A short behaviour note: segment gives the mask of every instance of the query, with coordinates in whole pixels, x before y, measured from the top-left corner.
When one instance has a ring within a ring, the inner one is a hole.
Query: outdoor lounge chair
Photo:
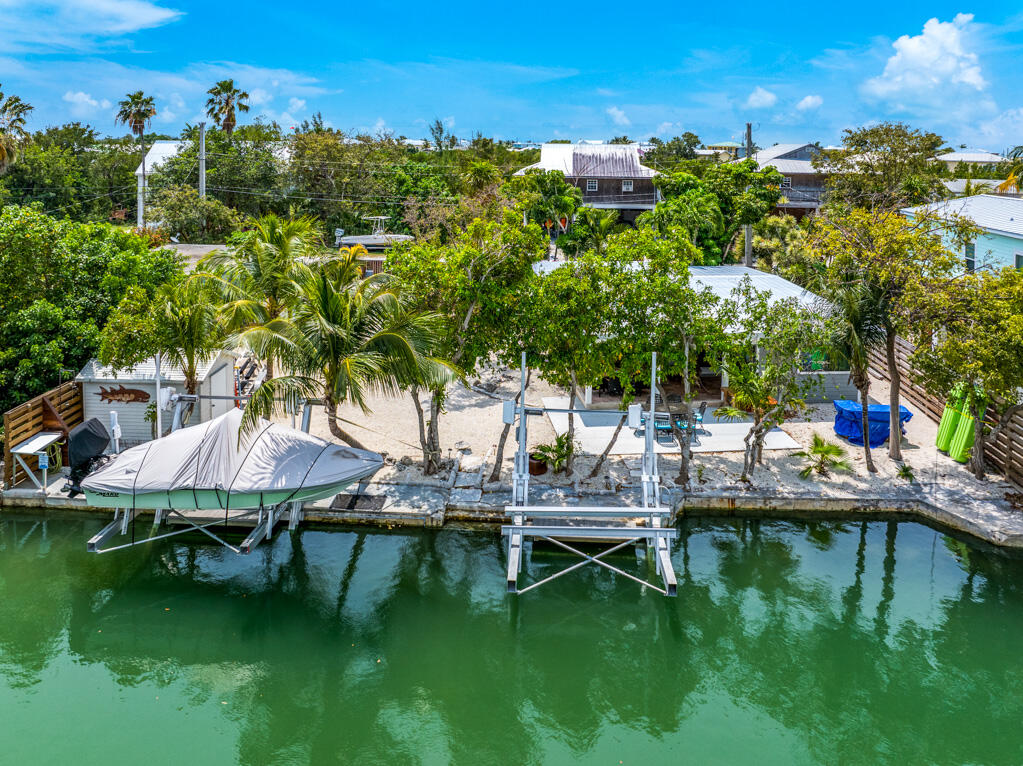
[[[703,424],[704,416],[708,405],[707,401],[702,401],[696,413],[694,413],[694,420],[696,428],[703,431]]]

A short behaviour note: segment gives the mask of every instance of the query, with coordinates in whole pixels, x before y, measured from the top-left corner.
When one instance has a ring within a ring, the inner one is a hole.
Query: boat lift
[[[595,564],[668,596],[676,596],[677,580],[670,559],[670,541],[677,536],[672,508],[662,505],[657,460],[654,448],[655,397],[657,373],[657,354],[652,355],[650,407],[646,428],[641,474],[643,506],[575,507],[537,506],[529,504],[529,457],[527,447],[528,417],[550,412],[592,414],[590,410],[560,409],[527,406],[525,402],[526,356],[522,353],[519,403],[508,400],[504,404],[503,421],[513,426],[518,417],[518,446],[514,460],[512,505],[504,508],[513,523],[501,527],[507,553],[507,589],[509,593],[523,594],[587,564]],[[524,545],[530,540],[544,540],[577,556],[582,560],[543,579],[520,588],[518,578],[522,568]],[[662,585],[644,580],[607,562],[604,558],[627,546],[643,542],[652,554]],[[610,547],[593,556],[569,543],[579,541],[611,543]],[[641,427],[641,405],[629,406],[628,425],[632,428]],[[578,519],[590,520],[590,525],[582,526],[571,523]],[[633,525],[636,520],[643,520],[644,526]]]

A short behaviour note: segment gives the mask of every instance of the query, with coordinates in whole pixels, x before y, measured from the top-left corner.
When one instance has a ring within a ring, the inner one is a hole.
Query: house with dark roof
[[[798,218],[815,211],[822,205],[825,188],[825,175],[811,163],[820,150],[815,144],[805,143],[785,143],[762,149],[752,155],[759,168],[773,167],[783,175],[782,188],[783,196],[776,207],[778,212],[790,214]]]
[[[541,148],[540,161],[517,171],[515,175],[523,175],[533,169],[562,172],[569,183],[578,187],[583,192],[583,204],[589,207],[619,210],[619,222],[634,224],[637,216],[643,212],[653,210],[660,196],[652,182],[658,172],[642,164],[640,148],[637,144],[561,144],[545,143]]]

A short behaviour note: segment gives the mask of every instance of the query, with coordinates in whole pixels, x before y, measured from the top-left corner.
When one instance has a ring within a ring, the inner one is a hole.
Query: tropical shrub
[[[194,188],[187,186],[172,186],[162,190],[156,194],[148,214],[149,220],[172,236],[183,242],[212,244],[224,242],[229,235],[241,226],[241,215],[218,200],[208,197],[202,198]]]
[[[827,479],[833,471],[852,471],[852,465],[845,459],[846,451],[841,445],[826,440],[815,432],[810,449],[794,452],[794,456],[807,458],[807,464],[800,472],[800,477],[808,480],[814,473]]]

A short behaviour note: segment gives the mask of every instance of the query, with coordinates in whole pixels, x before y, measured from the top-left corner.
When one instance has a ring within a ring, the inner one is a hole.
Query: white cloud
[[[445,128],[450,131],[455,128],[456,121],[454,116],[447,116],[442,121]]]
[[[268,91],[261,88],[255,88],[250,91],[249,103],[253,106],[259,106],[267,104],[272,100],[273,96]]]
[[[610,116],[614,124],[620,126],[627,126],[631,125],[631,121],[627,116],[623,110],[616,106],[612,106],[606,109],[606,113]]]
[[[102,109],[109,109],[112,105],[109,100],[93,98],[90,94],[80,91],[73,92],[68,90],[61,99],[71,105],[69,108],[73,116],[78,117],[88,117],[94,115],[98,111]]]
[[[604,97],[613,97],[619,95],[618,92],[611,89],[605,88],[597,88],[596,91],[597,94]]]
[[[775,105],[777,98],[776,94],[758,85],[750,94],[747,99],[745,104],[747,108],[769,108]]]
[[[986,89],[987,83],[982,74],[977,54],[967,49],[974,15],[961,13],[950,22],[942,22],[933,17],[925,23],[921,34],[913,36],[903,35],[892,44],[896,52],[888,58],[882,74],[863,83],[863,91],[866,96],[893,103],[896,107],[903,107],[907,104],[928,104],[936,107],[962,97],[964,93],[975,94]]]
[[[655,132],[656,135],[663,135],[668,133],[675,125],[675,123],[666,121],[659,124]]]
[[[818,95],[807,95],[797,103],[796,109],[802,111],[810,110],[818,108],[822,105],[823,101],[822,97]]]
[[[287,110],[290,112],[300,112],[304,110],[307,102],[303,99],[293,97],[289,99]]]
[[[184,12],[146,0],[35,0],[29,4],[14,0],[0,0],[0,8],[3,12],[4,35],[0,39],[0,47],[12,50],[44,50],[91,49],[97,40],[109,40],[173,22],[182,16]]]
[[[1023,107],[1006,110],[991,119],[968,122],[963,130],[962,137],[970,145],[984,148],[991,151],[1000,151],[1020,144],[1020,127],[1023,123]]]
[[[373,134],[382,134],[388,132],[388,128],[386,120],[382,117],[379,117],[374,125],[373,130]]]

